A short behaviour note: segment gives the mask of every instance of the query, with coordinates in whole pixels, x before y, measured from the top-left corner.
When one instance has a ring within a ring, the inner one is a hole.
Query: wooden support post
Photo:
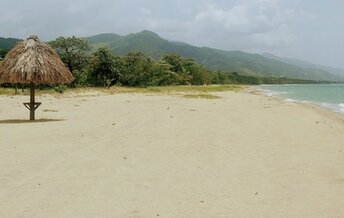
[[[35,119],[35,110],[42,104],[39,102],[35,102],[35,85],[36,84],[32,83],[30,85],[30,102],[28,103],[24,103],[25,107],[30,110],[30,120],[34,121]]]
[[[35,120],[35,84],[33,83],[31,83],[30,88],[30,120]]]

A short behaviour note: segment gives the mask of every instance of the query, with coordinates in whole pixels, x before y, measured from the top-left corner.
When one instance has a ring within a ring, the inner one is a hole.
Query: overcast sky
[[[50,40],[60,36],[88,36],[100,33],[115,33],[124,34],[138,32],[142,30],[150,30],[156,32],[162,37],[170,40],[186,42],[194,45],[212,47],[227,50],[240,50],[252,53],[258,53],[269,52],[280,56],[297,58],[321,64],[344,68],[344,0],[168,0],[29,0],[0,0],[0,36],[25,38],[29,35],[34,33],[44,40]]]

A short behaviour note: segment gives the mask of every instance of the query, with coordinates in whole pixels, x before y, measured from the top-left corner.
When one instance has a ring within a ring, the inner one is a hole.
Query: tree
[[[153,67],[150,73],[149,78],[148,86],[158,86],[177,85],[178,83],[178,74],[172,71],[172,66],[166,62],[162,60],[160,61],[158,61],[154,62]]]
[[[108,87],[112,85],[116,84],[117,81],[119,76],[121,66],[117,66],[120,64],[119,60],[113,56],[107,48],[99,48],[93,55],[91,63],[90,83],[95,85],[98,86]]]
[[[0,60],[4,58],[8,52],[8,50],[2,49],[0,47]]]
[[[189,58],[183,60],[183,67],[184,67],[186,71],[186,76],[187,74],[191,78],[189,82],[193,85],[200,85],[209,84],[211,81],[211,76],[209,72],[200,65],[196,63],[197,62],[193,59]]]
[[[172,66],[171,70],[178,74],[178,83],[182,85],[190,85],[188,84],[196,85],[200,85],[209,84],[211,80],[211,76],[209,72],[201,66],[202,65],[197,64],[195,60],[190,58],[184,58],[178,55],[174,54],[171,54],[164,57],[163,60]]]
[[[59,55],[61,59],[66,65],[74,76],[75,77],[75,81],[73,83],[74,85],[78,84],[81,78],[83,77],[82,73],[85,72],[85,67],[89,66],[88,65],[89,60],[86,54],[86,52],[89,48],[89,46],[88,42],[74,36],[72,37],[60,37],[55,40],[50,42],[49,44],[54,48]]]
[[[154,61],[139,52],[132,52],[127,55],[124,59],[124,72],[120,74],[120,80],[121,84],[129,86],[148,86],[149,84],[149,80],[150,80],[153,68]]]
[[[185,68],[183,66],[183,58],[180,56],[176,54],[169,54],[162,58],[164,59],[161,59],[172,66],[172,71],[177,73],[180,74],[185,72]]]

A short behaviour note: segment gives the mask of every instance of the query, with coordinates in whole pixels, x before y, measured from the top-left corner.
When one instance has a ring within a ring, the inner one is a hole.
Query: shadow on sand
[[[10,119],[8,120],[0,120],[0,124],[17,124],[34,123],[38,123],[55,122],[64,121],[64,119],[38,119],[33,121],[29,120],[17,119]]]

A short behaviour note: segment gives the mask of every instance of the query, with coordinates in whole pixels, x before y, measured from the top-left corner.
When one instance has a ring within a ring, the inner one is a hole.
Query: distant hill
[[[334,68],[335,67],[325,66],[321,65],[312,63],[309,62],[296,59],[290,58],[279,57],[269,53],[263,53],[265,54],[261,54],[265,57],[283,62],[289,64],[297,66],[308,69],[320,69],[328,72],[335,75],[344,76],[344,69]]]
[[[208,69],[221,71],[236,72],[246,75],[271,77],[283,77],[295,79],[321,80],[334,81],[344,81],[344,74],[341,75],[322,68],[310,68],[292,63],[287,63],[278,59],[257,54],[251,54],[239,51],[226,51],[204,47],[197,47],[185,43],[169,41],[162,38],[154,32],[147,31],[143,31],[138,33],[124,36],[116,34],[102,34],[84,38],[91,43],[92,48],[107,47],[111,50],[113,54],[120,55],[125,55],[130,52],[135,51],[139,51],[153,58],[158,59],[167,54],[171,53],[175,53],[185,57],[193,58]]]
[[[0,37],[0,49],[7,50],[9,50],[13,48],[20,39],[12,38],[4,38]]]

